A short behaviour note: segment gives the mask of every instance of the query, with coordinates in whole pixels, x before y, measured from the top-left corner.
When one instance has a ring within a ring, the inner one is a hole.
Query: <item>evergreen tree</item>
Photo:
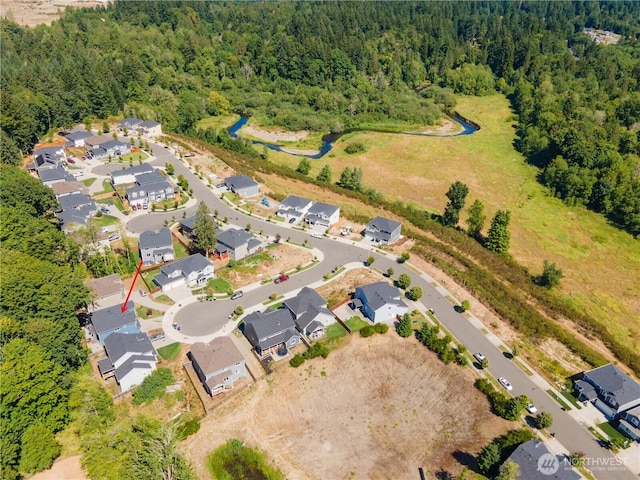
[[[409,314],[405,313],[396,328],[398,335],[404,338],[410,337],[413,332],[413,327],[411,318]]]
[[[20,152],[15,142],[6,134],[4,130],[0,130],[0,164],[19,166],[22,160]]]
[[[481,239],[481,232],[484,226],[484,223],[486,219],[486,215],[484,215],[484,204],[479,200],[475,200],[468,210],[467,227],[467,231],[468,235],[472,237],[477,239]]]
[[[446,226],[456,226],[459,220],[459,215],[461,210],[464,206],[468,192],[468,187],[459,181],[455,181],[450,187],[446,194],[447,198],[449,198],[449,202],[446,207],[442,219],[442,224]]]
[[[510,212],[507,210],[498,210],[492,220],[485,245],[486,248],[497,253],[505,253],[508,251],[510,242],[510,233],[508,229],[510,221]]]
[[[207,258],[210,251],[215,247],[217,238],[216,231],[216,226],[212,216],[208,207],[202,200],[198,206],[194,222],[193,231],[196,245],[202,250],[204,251]]]
[[[556,287],[564,276],[562,270],[557,267],[555,263],[552,263],[547,260],[544,260],[543,265],[543,272],[536,280],[538,284],[545,287],[549,289]]]
[[[330,166],[329,164],[325,164],[322,168],[317,177],[318,182],[323,182],[327,183],[331,182],[332,175],[332,171]]]
[[[499,447],[495,443],[491,443],[483,448],[479,453],[476,459],[479,468],[481,473],[486,474],[500,461],[500,451]]]
[[[296,171],[304,175],[308,174],[311,168],[311,163],[309,159],[305,157],[299,162],[299,164],[296,170]]]

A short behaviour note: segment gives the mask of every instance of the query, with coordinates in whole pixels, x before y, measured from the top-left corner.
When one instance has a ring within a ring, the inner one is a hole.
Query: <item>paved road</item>
[[[164,166],[166,162],[174,164],[176,175],[184,175],[198,200],[205,201],[212,212],[217,209],[221,217],[227,216],[231,222],[240,226],[250,222],[255,229],[259,225],[265,234],[274,236],[279,233],[284,237],[300,243],[307,239],[309,245],[319,248],[324,254],[324,260],[313,268],[292,276],[290,280],[279,285],[269,284],[246,293],[241,299],[234,301],[197,302],[186,312],[177,314],[176,319],[182,323],[183,334],[200,335],[213,332],[218,324],[241,302],[244,306],[261,304],[272,292],[283,293],[314,283],[334,267],[358,260],[363,261],[372,253],[376,260],[374,265],[383,271],[393,266],[396,276],[407,272],[413,280],[412,285],[420,285],[425,293],[421,301],[427,308],[433,308],[438,319],[460,343],[464,344],[471,353],[482,352],[490,361],[489,372],[496,377],[506,377],[513,386],[512,395],[527,394],[534,402],[540,411],[550,412],[554,418],[553,430],[557,440],[571,452],[582,451],[591,462],[599,462],[599,465],[589,467],[598,480],[637,480],[629,470],[620,467],[610,452],[600,446],[591,434],[570,416],[561,410],[558,404],[540,386],[546,384],[540,377],[530,378],[497,348],[497,337],[494,342],[477,328],[471,326],[469,319],[457,312],[445,297],[447,293],[442,287],[434,288],[426,275],[420,275],[392,259],[370,251],[371,246],[362,242],[354,244],[340,240],[311,238],[308,233],[292,230],[288,225],[268,223],[253,217],[245,217],[227,205],[186,166],[162,147],[152,145],[156,166]],[[147,229],[157,229],[163,226],[165,219],[171,219],[171,214],[150,213],[130,220],[127,226],[128,231],[138,234]],[[192,207],[186,215],[194,214],[197,207]]]

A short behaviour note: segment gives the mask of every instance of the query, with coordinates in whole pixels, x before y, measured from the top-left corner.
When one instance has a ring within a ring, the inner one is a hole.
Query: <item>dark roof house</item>
[[[120,304],[95,311],[91,315],[92,334],[95,334],[101,345],[104,345],[104,340],[113,333],[140,333],[140,326],[135,311],[135,306],[133,301],[129,301],[126,306],[126,310],[122,313]]]
[[[139,243],[140,257],[145,265],[149,265],[174,260],[175,256],[171,233],[168,227],[162,227],[157,233],[152,231],[146,231],[141,234],[139,238]]]
[[[261,242],[251,233],[245,230],[230,228],[217,234],[217,243],[215,249],[216,254],[221,257],[226,253],[232,260],[239,260],[255,253],[260,249]]]
[[[377,216],[366,225],[364,233],[364,237],[375,243],[391,244],[399,239],[401,232],[401,223],[394,220],[388,219],[383,217]]]
[[[338,222],[340,217],[340,207],[321,202],[315,202],[309,209],[305,217],[306,222],[312,225],[319,225],[328,227]]]
[[[104,340],[104,346],[107,358],[98,361],[98,367],[104,379],[113,375],[123,391],[127,391],[139,384],[156,369],[157,354],[147,334],[138,332],[139,333],[113,333]]]
[[[401,298],[401,294],[399,289],[385,282],[382,281],[356,287],[354,297],[362,302],[362,311],[365,316],[375,323],[395,321],[396,317],[401,316],[408,311],[408,307]]]
[[[312,205],[312,200],[294,195],[288,195],[280,204],[277,211],[277,215],[286,218],[294,218],[298,219],[303,218]]]
[[[237,175],[235,176],[227,177],[224,182],[228,189],[240,197],[251,197],[259,194],[259,183],[258,183],[247,175]]]
[[[246,316],[244,320],[244,334],[259,355],[263,358],[271,354],[276,354],[283,355],[287,353],[289,348],[293,348],[300,343],[300,335],[296,329],[292,314],[290,310],[285,308],[274,310],[267,310],[264,312],[254,312]]]
[[[185,284],[190,287],[206,283],[209,279],[214,277],[214,267],[212,263],[199,253],[187,257],[159,267],[162,272],[154,277],[154,282],[160,286],[164,292],[171,289]]]
[[[325,326],[335,322],[335,318],[333,314],[327,307],[327,301],[317,293],[317,291],[308,287],[303,287],[297,295],[291,298],[284,300],[283,304],[292,314],[298,331],[309,338],[314,339],[321,337],[324,333]]]
[[[93,133],[86,131],[82,131],[78,131],[72,132],[66,135],[66,141],[65,146],[70,147],[81,147],[85,145],[85,140],[92,137]]]
[[[590,401],[610,419],[618,418],[619,414],[636,406],[640,405],[640,384],[612,364],[608,364],[584,373],[582,379],[574,383],[580,401]]]
[[[518,446],[514,452],[510,455],[506,461],[511,461],[517,464],[520,472],[516,477],[517,480],[580,480],[582,477],[576,472],[572,468],[571,462],[566,460],[565,456],[556,456],[550,453],[544,444],[540,440],[533,439]]]

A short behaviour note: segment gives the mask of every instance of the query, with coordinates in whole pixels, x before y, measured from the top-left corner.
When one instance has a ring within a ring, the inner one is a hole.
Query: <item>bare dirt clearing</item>
[[[30,478],[32,480],[89,480],[81,466],[79,454],[56,461],[50,469],[36,474]]]
[[[33,27],[40,24],[49,24],[54,20],[58,19],[67,7],[82,8],[86,7],[91,8],[102,4],[96,1],[73,0],[3,0],[1,3],[1,15],[21,25]]]
[[[414,479],[419,465],[434,473],[441,470],[459,473],[461,468],[452,455],[456,451],[474,454],[490,439],[506,430],[510,424],[490,413],[486,399],[472,387],[474,376],[471,369],[444,365],[414,339],[402,339],[390,333],[369,338],[349,337],[345,346],[332,352],[328,359],[315,359],[296,369],[286,366],[219,409],[203,420],[200,431],[187,439],[184,446],[188,457],[195,465],[200,478],[210,478],[205,466],[206,455],[230,438],[239,438],[263,450],[291,480],[364,478],[371,479]]]

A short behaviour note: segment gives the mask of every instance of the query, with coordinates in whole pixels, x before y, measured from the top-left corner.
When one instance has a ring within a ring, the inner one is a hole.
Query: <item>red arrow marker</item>
[[[127,295],[126,299],[124,303],[121,307],[121,313],[124,313],[127,309],[127,305],[131,294],[133,289],[134,289],[137,278],[139,275],[140,270],[143,264],[143,260],[140,260],[140,262],[135,275],[129,291]]]

